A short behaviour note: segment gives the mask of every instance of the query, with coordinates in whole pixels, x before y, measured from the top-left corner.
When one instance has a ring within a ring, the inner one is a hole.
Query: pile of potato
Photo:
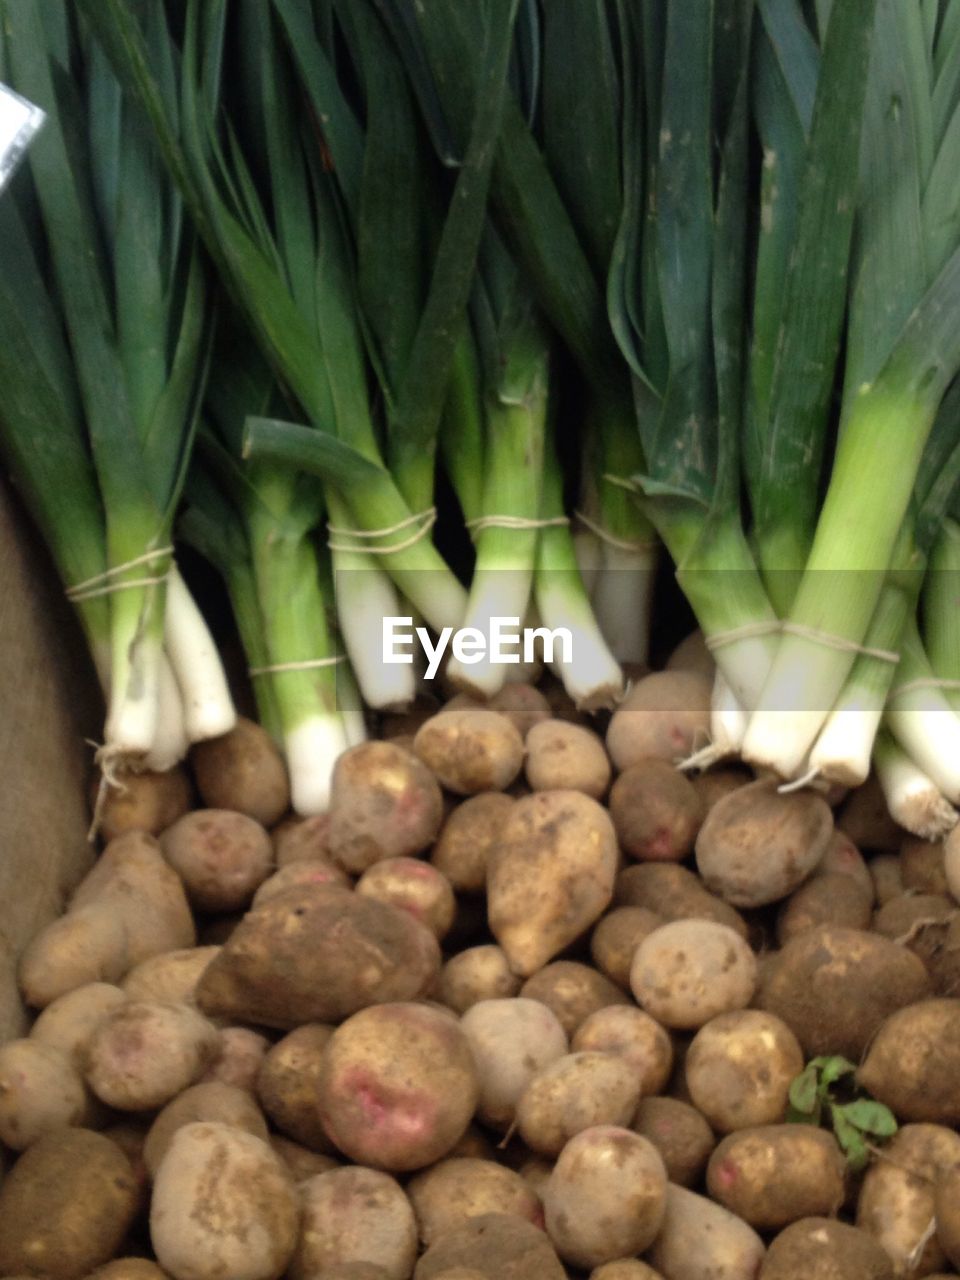
[[[699,671],[674,669],[640,678],[605,727],[579,716],[557,686],[511,685],[487,707],[460,696],[383,720],[381,739],[351,749],[339,761],[328,815],[292,819],[283,763],[266,734],[251,722],[194,751],[190,772],[138,776],[109,798],[103,817],[104,851],[60,918],[37,936],[20,960],[20,989],[37,1016],[28,1037],[0,1046],[0,1141],[9,1153],[0,1183],[0,1276],[140,1280],[548,1280],[867,1280],[959,1274],[960,1260],[960,837],[934,846],[893,828],[875,791],[782,794],[738,765],[688,778],[675,764],[703,741],[709,722],[709,680]],[[895,1112],[900,1130],[854,1174],[830,1128],[787,1122],[788,1090],[810,1057],[837,1053],[858,1062],[857,1085]]]

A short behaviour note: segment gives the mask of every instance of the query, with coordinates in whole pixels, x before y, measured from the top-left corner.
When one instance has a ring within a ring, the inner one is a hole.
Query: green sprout
[[[856,1066],[843,1056],[815,1056],[792,1082],[789,1091],[788,1122],[818,1125],[828,1116],[838,1142],[845,1154],[850,1167],[857,1172],[867,1165],[870,1147],[869,1139],[889,1139],[897,1130],[896,1119],[888,1107],[866,1096],[857,1096],[855,1081]]]

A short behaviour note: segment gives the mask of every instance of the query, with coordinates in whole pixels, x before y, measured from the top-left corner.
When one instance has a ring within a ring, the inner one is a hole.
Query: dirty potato
[[[789,1027],[777,1017],[757,1010],[744,1010],[719,1016],[701,1028],[690,1045],[685,1058],[685,1077],[691,1100],[715,1129],[723,1133],[778,1123],[785,1115],[790,1084],[803,1068],[804,1060],[800,1045]]]
[[[447,1232],[458,1228],[470,1219],[492,1213],[511,1214],[542,1226],[543,1216],[540,1198],[519,1173],[489,1159],[454,1157],[445,1159],[410,1179],[405,1188],[416,1214],[421,1242],[428,1247]]]
[[[478,707],[446,711],[426,721],[417,732],[413,744],[414,752],[446,789],[458,795],[468,796],[487,791],[505,791],[520,773],[524,756],[524,740],[509,718],[494,711]]]
[[[743,1129],[722,1139],[711,1156],[707,1171],[706,1184],[709,1196],[759,1231],[777,1231],[799,1218],[835,1215],[843,1203],[846,1163],[835,1138],[824,1130],[804,1125],[784,1124]]]
[[[699,1028],[719,1014],[745,1007],[751,1001],[757,982],[756,959],[746,942],[727,926],[704,920],[679,920],[663,925],[649,934],[638,947],[631,967],[630,982],[634,996],[643,1009],[665,1026],[679,1030]]]
[[[317,1276],[328,1277],[338,1267],[366,1264],[377,1268],[385,1280],[410,1280],[417,1251],[417,1227],[410,1201],[394,1178],[383,1172],[368,1168],[346,1167],[321,1173],[301,1184],[302,1222],[299,1242],[287,1274],[291,1280],[311,1280]]]

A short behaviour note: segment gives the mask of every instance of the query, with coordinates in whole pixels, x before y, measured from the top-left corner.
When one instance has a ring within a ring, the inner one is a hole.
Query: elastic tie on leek
[[[553,527],[567,527],[570,522],[566,516],[561,516],[536,519],[506,514],[490,514],[466,521],[465,526],[473,537],[488,528],[500,528],[515,531],[525,531]]]
[[[771,620],[752,623],[726,631],[717,632],[705,638],[706,647],[712,651],[741,640],[775,634],[795,635],[838,651],[859,654],[895,665],[900,662],[900,654],[894,651],[864,646],[846,638],[798,623]]]
[[[362,552],[369,555],[391,555],[410,548],[422,540],[430,531],[436,522],[437,516],[436,507],[430,507],[390,526],[375,530],[361,530],[327,524],[328,533],[356,540],[353,544],[328,542],[328,550],[336,552]],[[406,529],[413,525],[418,526],[410,536],[402,541],[384,546],[369,545],[369,541],[387,537]]]
[[[935,689],[960,690],[960,679],[932,677],[919,677],[892,688],[888,694],[888,701],[918,689]]]
[[[656,550],[658,543],[655,539],[635,540],[623,539],[611,533],[601,525],[591,519],[579,509],[574,511],[574,515],[581,524],[607,545],[628,552],[640,552]],[[603,477],[608,480],[613,477]]]
[[[119,576],[139,566],[173,554],[174,549],[172,545],[154,550],[106,570],[106,571],[66,588],[65,595],[73,603],[103,596],[124,590],[160,584],[168,578],[170,571],[169,567],[164,573],[141,578],[113,581]]]
[[[317,658],[300,661],[294,661],[250,667],[247,672],[250,677],[258,677],[274,673],[293,672],[330,667],[338,665],[346,661],[346,655],[342,653],[328,657]]]

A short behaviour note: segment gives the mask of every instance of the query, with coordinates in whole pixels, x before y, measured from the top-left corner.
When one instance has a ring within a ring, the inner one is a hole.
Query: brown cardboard
[[[16,963],[25,944],[39,928],[60,912],[68,895],[90,865],[94,853],[85,838],[89,819],[86,795],[91,753],[83,738],[96,736],[101,722],[99,695],[81,634],[49,560],[5,481],[0,480],[0,793],[0,1042],[21,1033],[26,1020],[16,985]]]

